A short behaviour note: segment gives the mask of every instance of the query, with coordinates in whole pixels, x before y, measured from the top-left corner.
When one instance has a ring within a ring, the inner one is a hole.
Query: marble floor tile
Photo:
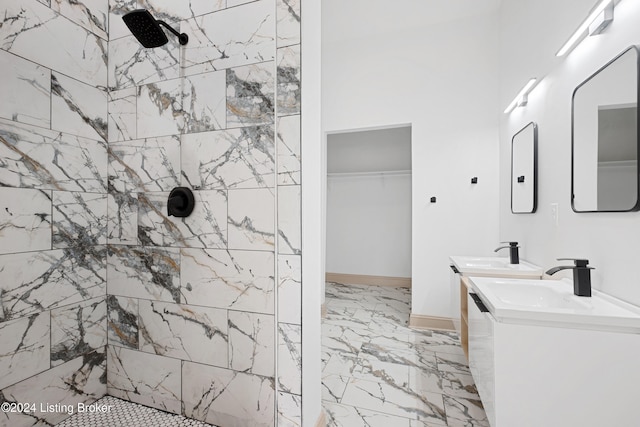
[[[424,392],[418,393],[391,382],[376,382],[351,378],[340,403],[342,403],[371,410],[376,410],[393,415],[422,420],[427,420],[436,424],[446,425],[446,416],[443,401],[443,394]]]
[[[323,375],[322,380],[322,400],[325,402],[340,402],[344,394],[346,388],[350,379],[348,376],[330,374],[328,375]]]
[[[444,396],[445,408],[447,414],[448,426],[453,427],[490,427],[488,420],[479,399],[468,399]]]
[[[412,427],[411,420],[407,418],[399,417],[346,405],[325,403],[324,407],[327,415],[327,427],[351,427],[356,426],[379,427]]]
[[[358,356],[353,354],[345,353],[331,353],[323,369],[323,374],[334,374],[338,375],[351,376],[354,369],[358,363]]]
[[[327,313],[322,325],[322,397],[329,427],[362,425],[371,426],[415,427],[450,426],[489,426],[457,335],[453,332],[413,329],[408,327],[411,299],[410,289],[360,285],[350,285],[328,282],[326,288]]]

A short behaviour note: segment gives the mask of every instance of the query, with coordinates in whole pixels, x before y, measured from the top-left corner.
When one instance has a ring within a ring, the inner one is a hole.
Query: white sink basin
[[[536,277],[541,277],[543,273],[542,268],[522,260],[517,264],[510,264],[509,258],[493,257],[452,256],[451,255],[450,260],[463,275],[479,275],[504,276],[515,276],[531,278]]]
[[[581,297],[573,295],[573,285],[571,280],[544,280],[506,279],[482,277],[471,277],[470,281],[474,290],[480,297],[497,321],[503,321],[509,323],[528,323],[601,330],[640,333],[640,308],[592,289],[592,297]]]

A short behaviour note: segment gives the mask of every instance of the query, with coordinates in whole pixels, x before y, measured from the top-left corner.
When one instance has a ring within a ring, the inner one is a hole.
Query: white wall
[[[325,132],[407,123],[412,124],[412,284],[412,313],[450,317],[449,254],[466,254],[488,255],[497,244],[498,218],[497,212],[498,200],[498,36],[497,1],[459,0],[408,1],[390,8],[387,1],[356,1],[323,0],[323,128]],[[471,186],[469,179],[477,175],[480,183]],[[437,196],[437,204],[428,203],[431,196]]]
[[[326,272],[337,273],[398,277],[411,277],[411,174],[375,173],[364,174],[329,174],[327,186],[327,235]]]
[[[382,171],[406,171],[411,170],[411,126],[406,126],[362,131],[344,132],[328,135],[327,142],[327,173],[344,173]]]
[[[637,24],[640,14],[640,1],[622,0],[616,7],[614,21],[604,34],[587,39],[553,69],[529,95],[529,104],[524,108],[516,109],[512,114],[503,116],[500,134],[500,171],[503,176],[509,176],[510,141],[513,134],[529,121],[537,121],[539,128],[539,209],[535,215],[512,215],[509,211],[509,181],[501,179],[500,206],[501,219],[500,236],[522,241],[523,258],[545,267],[557,265],[556,257],[587,257],[595,268],[592,273],[594,287],[636,304],[640,304],[640,271],[635,267],[640,249],[640,213],[574,213],[571,209],[570,197],[571,175],[571,95],[575,87],[603,65],[632,44],[640,42],[640,28]],[[517,47],[520,39],[535,37],[520,30],[530,19],[530,15],[512,10],[510,14],[503,14],[502,18],[510,23],[502,26],[501,45]],[[563,37],[558,37],[556,49],[541,48],[529,43],[527,54],[536,57],[553,55],[582,19],[586,18],[586,12],[576,11],[576,22],[567,22]],[[500,68],[516,74],[528,75],[527,63],[512,63],[509,51],[502,51]],[[551,220],[550,203],[559,203],[558,227]],[[533,0],[527,4],[541,14],[545,5]],[[560,15],[567,15],[566,5],[554,3]],[[502,85],[503,98],[510,89]],[[542,33],[548,30],[542,25],[538,31]]]

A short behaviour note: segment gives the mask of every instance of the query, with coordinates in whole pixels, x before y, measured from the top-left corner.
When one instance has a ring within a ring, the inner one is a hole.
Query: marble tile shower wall
[[[107,28],[108,0],[93,0],[86,3],[66,0],[3,0],[0,9],[0,256],[0,402],[33,403],[29,413],[1,412],[0,425],[14,427],[53,424],[69,416],[65,411],[47,409],[46,404],[75,405],[94,401],[107,393],[106,363],[107,321],[106,285],[108,180],[107,107]]]
[[[111,395],[222,426],[301,426],[301,377],[300,46],[300,0],[184,0],[111,0],[109,5],[108,86],[108,138],[107,307],[108,316],[107,387]],[[172,36],[168,45],[155,49],[143,49],[122,23],[121,15],[140,6],[189,36],[189,43],[182,48]],[[170,190],[178,185],[193,188],[197,206],[189,218],[168,217],[165,203]]]

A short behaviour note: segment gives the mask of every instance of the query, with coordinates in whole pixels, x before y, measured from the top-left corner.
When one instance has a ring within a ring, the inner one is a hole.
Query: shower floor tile
[[[89,412],[77,413],[73,415],[57,425],[57,427],[175,427],[210,427],[211,425],[206,423],[183,417],[179,415],[167,413],[159,410],[123,400],[110,396],[106,396],[96,402],[97,404],[110,406],[110,411],[102,413],[91,413]]]
[[[328,420],[328,427],[377,426],[431,427],[442,426],[488,427],[489,425],[456,333],[426,330],[416,330],[408,327],[411,294],[409,289],[363,285],[350,285],[328,282],[326,288],[327,315],[322,324],[323,390],[323,404]]]

